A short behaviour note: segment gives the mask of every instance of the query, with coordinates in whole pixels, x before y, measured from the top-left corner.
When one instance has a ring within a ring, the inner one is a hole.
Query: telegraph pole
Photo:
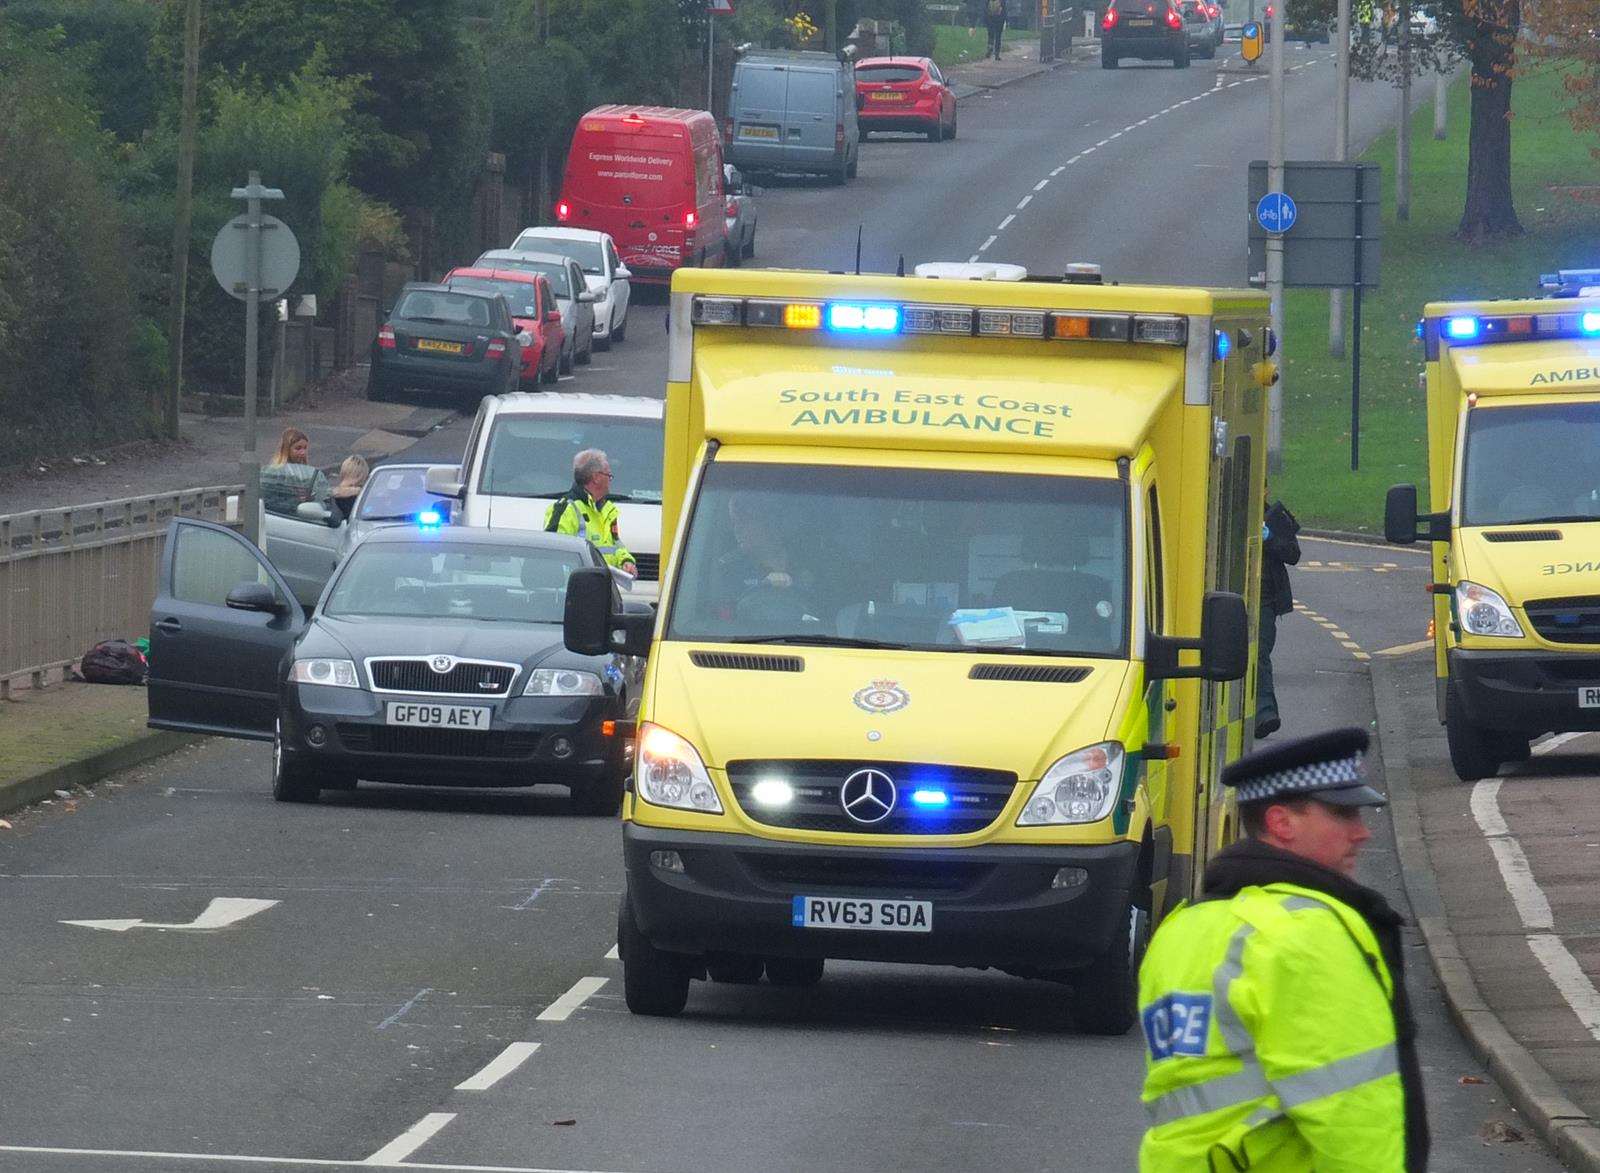
[[[1337,21],[1337,94],[1336,98],[1334,160],[1338,162],[1347,162],[1349,157],[1350,50],[1351,28],[1351,0],[1338,0]],[[1344,358],[1346,343],[1344,315],[1344,291],[1340,289],[1330,290],[1329,313],[1329,353],[1331,357]]]
[[[257,404],[259,351],[259,310],[263,280],[262,199],[283,200],[282,190],[262,187],[260,172],[250,171],[246,187],[232,189],[232,198],[246,200],[245,297],[245,338],[244,447],[240,463],[240,474],[244,487],[241,503],[244,536],[257,545],[260,541],[258,504],[260,487],[260,462],[257,447]]]
[[[187,0],[184,31],[184,53],[177,183],[173,243],[173,270],[170,290],[169,359],[168,386],[162,413],[162,430],[168,439],[178,439],[182,386],[188,267],[192,216],[192,192],[195,155],[197,90],[200,20],[200,0]]]
[[[1447,79],[1443,71],[1435,75],[1435,100],[1433,136],[1435,140],[1444,140],[1447,136]]]
[[[1278,0],[1271,7],[1270,24],[1269,140],[1267,186],[1269,192],[1284,192],[1285,127],[1284,122],[1284,61],[1285,1]],[[1268,234],[1265,244],[1267,287],[1269,292],[1271,327],[1279,341],[1278,367],[1281,372],[1285,367],[1284,296],[1284,243],[1281,231]],[[1278,472],[1282,468],[1283,392],[1281,379],[1269,389],[1268,456],[1269,471]]]
[[[1410,101],[1411,81],[1410,37],[1410,0],[1398,0],[1398,52],[1400,68],[1399,112],[1396,130],[1396,148],[1397,154],[1395,184],[1396,221],[1409,222],[1411,195],[1410,143],[1411,133]]]

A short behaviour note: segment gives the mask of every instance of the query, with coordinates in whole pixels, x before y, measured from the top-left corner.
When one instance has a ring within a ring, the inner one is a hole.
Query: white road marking
[[[205,910],[190,923],[170,923],[148,922],[138,918],[102,920],[68,920],[60,923],[115,932],[125,932],[136,927],[167,930],[194,931],[209,931],[228,927],[280,903],[276,900],[222,897],[212,899]]]
[[[990,235],[980,247],[979,252],[985,251],[994,244],[997,239],[997,235]]]
[[[1037,193],[1043,190],[1049,184],[1049,179],[1047,178],[1040,181],[1034,186],[1033,191]],[[1052,172],[1052,175],[1056,174],[1058,172]]]
[[[370,1165],[398,1165],[434,1136],[456,1117],[456,1113],[429,1113],[394,1140],[367,1158],[363,1164]]]
[[[1107,137],[1109,141],[1120,137],[1125,133],[1127,128],[1123,130],[1118,131]]]
[[[1102,148],[1106,146],[1110,140],[1109,138],[1098,141],[1100,142],[1094,145],[1098,148]],[[1088,153],[1087,150],[1083,153]]]
[[[604,956],[606,960],[620,960],[619,945],[613,945]]]
[[[1092,146],[1084,149],[1076,158],[1081,158],[1094,152],[1097,148]]]
[[[1555,734],[1534,746],[1532,752],[1537,755],[1546,754],[1567,744],[1589,735],[1588,730]]]
[[[1015,219],[1015,214],[1010,214],[1001,221],[997,228],[996,232],[1003,232]]]
[[[1052,178],[1060,175],[1065,169],[1066,164],[1057,167],[1049,173]],[[1069,164],[1076,161],[1078,157],[1074,156],[1073,160],[1069,160]]]
[[[1017,206],[1018,211],[1024,210],[1032,201],[1033,197],[1031,194],[1024,197]]]
[[[1235,81],[1227,84],[1226,88],[1235,88],[1244,83],[1239,81]]]
[[[265,1165],[307,1168],[360,1168],[373,1166],[373,1160],[328,1159],[235,1154],[13,1145],[0,1145],[0,1152],[47,1156],[88,1156],[106,1158],[124,1158],[143,1162],[151,1160]],[[391,1166],[411,1170],[429,1170],[444,1173],[605,1173],[597,1170],[562,1169],[547,1167],[487,1165],[426,1162],[404,1162]]]
[[[455,1091],[485,1091],[513,1072],[539,1049],[540,1042],[516,1042],[509,1045],[494,1059],[474,1075],[456,1086]]]
[[[980,254],[974,252],[969,258],[969,263],[977,263],[980,259]]]
[[[423,988],[396,1011],[377,1026],[375,1030],[383,1030],[394,1024],[429,993],[432,992],[431,988]]]
[[[592,995],[607,984],[608,978],[590,976],[579,979],[570,989],[537,1016],[536,1021],[547,1021],[556,1022],[565,1021]]]
[[[1559,936],[1554,933],[1553,912],[1516,838],[1511,833],[1497,802],[1502,780],[1486,779],[1475,784],[1471,800],[1471,810],[1496,859],[1504,883],[1525,929],[1528,946],[1573,1012],[1593,1038],[1600,1040],[1600,994]],[[1540,747],[1549,747],[1558,738],[1551,738]]]

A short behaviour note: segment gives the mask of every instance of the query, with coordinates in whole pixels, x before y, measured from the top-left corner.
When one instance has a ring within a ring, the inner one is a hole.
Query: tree
[[[1526,18],[1531,35],[1526,48],[1533,55],[1562,61],[1567,67],[1564,77],[1564,88],[1572,100],[1569,116],[1574,130],[1581,134],[1600,135],[1600,16],[1593,0],[1541,0],[1537,5],[1530,5]],[[1590,149],[1600,160],[1600,143]]]

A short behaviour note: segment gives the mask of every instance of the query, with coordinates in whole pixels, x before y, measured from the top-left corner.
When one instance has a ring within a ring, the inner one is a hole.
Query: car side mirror
[[[1409,545],[1419,540],[1449,541],[1449,516],[1447,512],[1422,514],[1418,512],[1418,495],[1415,485],[1403,484],[1390,487],[1386,496],[1384,527],[1386,541],[1395,544]]]
[[[593,303],[597,301],[597,297],[593,292],[586,289],[578,294],[576,300],[582,303]]]
[[[319,502],[304,502],[297,505],[296,510],[296,516],[300,519],[321,524],[327,524],[332,516],[331,511]]]
[[[225,601],[228,608],[245,611],[275,614],[282,609],[273,586],[258,582],[248,581],[237,584],[228,594]]]
[[[434,466],[427,469],[425,476],[425,490],[428,494],[458,500],[464,500],[465,487],[461,480],[461,466]]]
[[[614,578],[609,568],[589,567],[573,571],[568,580],[563,623],[563,638],[565,647],[576,654],[597,656],[617,653],[636,656],[647,655],[653,633],[654,615],[636,612],[623,603]]]
[[[1203,596],[1200,637],[1190,639],[1150,634],[1146,636],[1146,674],[1148,679],[1202,679],[1215,682],[1239,680],[1245,675],[1248,666],[1249,644],[1249,616],[1244,600],[1240,595],[1228,592],[1211,592]],[[1181,666],[1178,653],[1188,650],[1200,652],[1199,664]]]
[[[559,309],[550,309],[545,312],[544,321],[548,323],[559,323],[561,320],[561,313]]]
[[[533,333],[526,331],[522,331],[515,336],[520,345],[525,348],[530,347],[533,343]]]
[[[613,280],[629,280],[632,276],[631,271],[625,266],[620,266],[613,272]]]

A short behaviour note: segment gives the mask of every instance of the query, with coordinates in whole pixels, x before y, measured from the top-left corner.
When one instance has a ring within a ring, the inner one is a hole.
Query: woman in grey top
[[[282,434],[277,452],[261,473],[261,493],[263,504],[269,512],[293,516],[299,504],[315,501],[332,510],[330,485],[324,473],[309,463],[309,440],[304,432],[294,427],[287,427]]]

